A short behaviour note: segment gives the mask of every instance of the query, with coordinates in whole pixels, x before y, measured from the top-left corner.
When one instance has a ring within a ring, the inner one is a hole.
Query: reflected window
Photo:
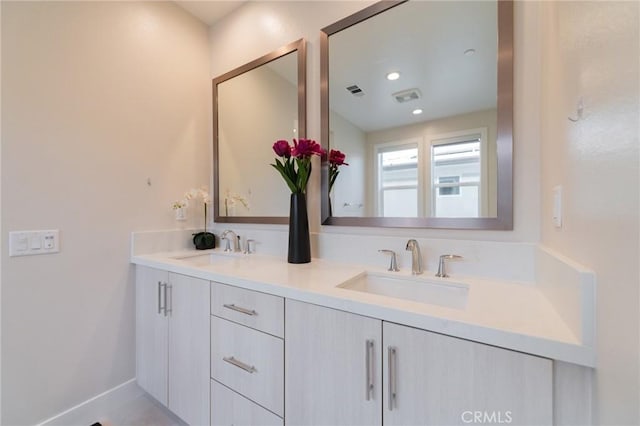
[[[457,185],[460,181],[460,176],[445,176],[437,178],[437,183],[433,186],[438,189],[438,195],[443,196],[460,195],[459,186]]]
[[[479,217],[481,209],[481,140],[480,136],[470,135],[466,140],[449,143],[440,143],[432,145],[431,152],[432,178],[432,215],[440,217]]]
[[[373,146],[376,160],[376,179],[377,215],[387,217],[418,217],[426,215],[437,217],[480,217],[486,214],[486,131],[483,127],[436,135],[425,138],[383,143]]]

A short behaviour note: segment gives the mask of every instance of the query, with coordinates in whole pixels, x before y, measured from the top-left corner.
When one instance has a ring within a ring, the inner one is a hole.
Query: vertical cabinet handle
[[[164,315],[165,317],[169,315],[172,311],[172,286],[168,284],[164,283],[164,301],[165,299]]]
[[[374,385],[373,378],[375,374],[374,369],[374,353],[373,355],[374,347],[374,340],[366,340],[366,367],[366,401],[371,400],[374,389]]]
[[[162,285],[161,281],[158,281],[157,284],[157,304],[158,312],[156,313],[161,314],[162,312],[162,305],[161,301],[162,293]]]
[[[158,288],[157,298],[158,314],[162,314],[164,311],[164,316],[167,316],[167,295],[166,290],[167,284],[160,281],[158,281],[158,285],[157,290]],[[162,301],[164,297],[164,303],[163,305]],[[163,291],[164,288],[164,293]]]
[[[397,381],[396,362],[397,348],[389,346],[388,349],[388,376],[389,380],[388,391],[388,407],[389,411],[392,411],[395,405],[397,408]]]

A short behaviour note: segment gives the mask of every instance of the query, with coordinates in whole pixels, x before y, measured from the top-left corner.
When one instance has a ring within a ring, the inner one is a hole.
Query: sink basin
[[[365,273],[337,286],[340,288],[417,302],[442,306],[458,309],[464,309],[468,296],[469,288],[466,284],[454,282],[446,282],[442,279],[432,279],[420,277],[393,276],[373,273]]]
[[[228,262],[236,257],[230,254],[216,253],[205,253],[203,254],[190,254],[171,257],[171,259],[178,260],[187,264],[191,266],[203,266],[219,264]]]

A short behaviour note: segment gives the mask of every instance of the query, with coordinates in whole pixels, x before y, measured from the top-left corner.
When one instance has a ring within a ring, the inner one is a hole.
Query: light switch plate
[[[553,189],[553,223],[556,228],[562,228],[562,186],[555,186]]]
[[[36,231],[13,231],[9,233],[9,257],[56,253],[60,251],[59,244],[59,230],[38,230]]]

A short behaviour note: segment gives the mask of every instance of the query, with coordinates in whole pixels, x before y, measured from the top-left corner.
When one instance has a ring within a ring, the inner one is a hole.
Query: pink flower
[[[338,150],[331,149],[328,157],[329,163],[329,193],[332,189],[340,172],[339,167],[343,165],[348,166],[349,164],[345,162],[346,156],[345,154]]]
[[[294,148],[291,151],[291,155],[299,159],[309,158],[313,155],[323,155],[325,152],[320,145],[313,140],[309,139],[298,139],[300,140],[293,139]]]
[[[338,150],[335,150],[331,149],[329,155],[329,162],[338,166],[341,165],[347,165],[349,164],[345,162],[345,158],[346,158],[345,154]]]
[[[274,152],[280,157],[289,158],[291,157],[291,148],[289,144],[286,140],[278,140],[278,141],[274,143],[273,148]]]

